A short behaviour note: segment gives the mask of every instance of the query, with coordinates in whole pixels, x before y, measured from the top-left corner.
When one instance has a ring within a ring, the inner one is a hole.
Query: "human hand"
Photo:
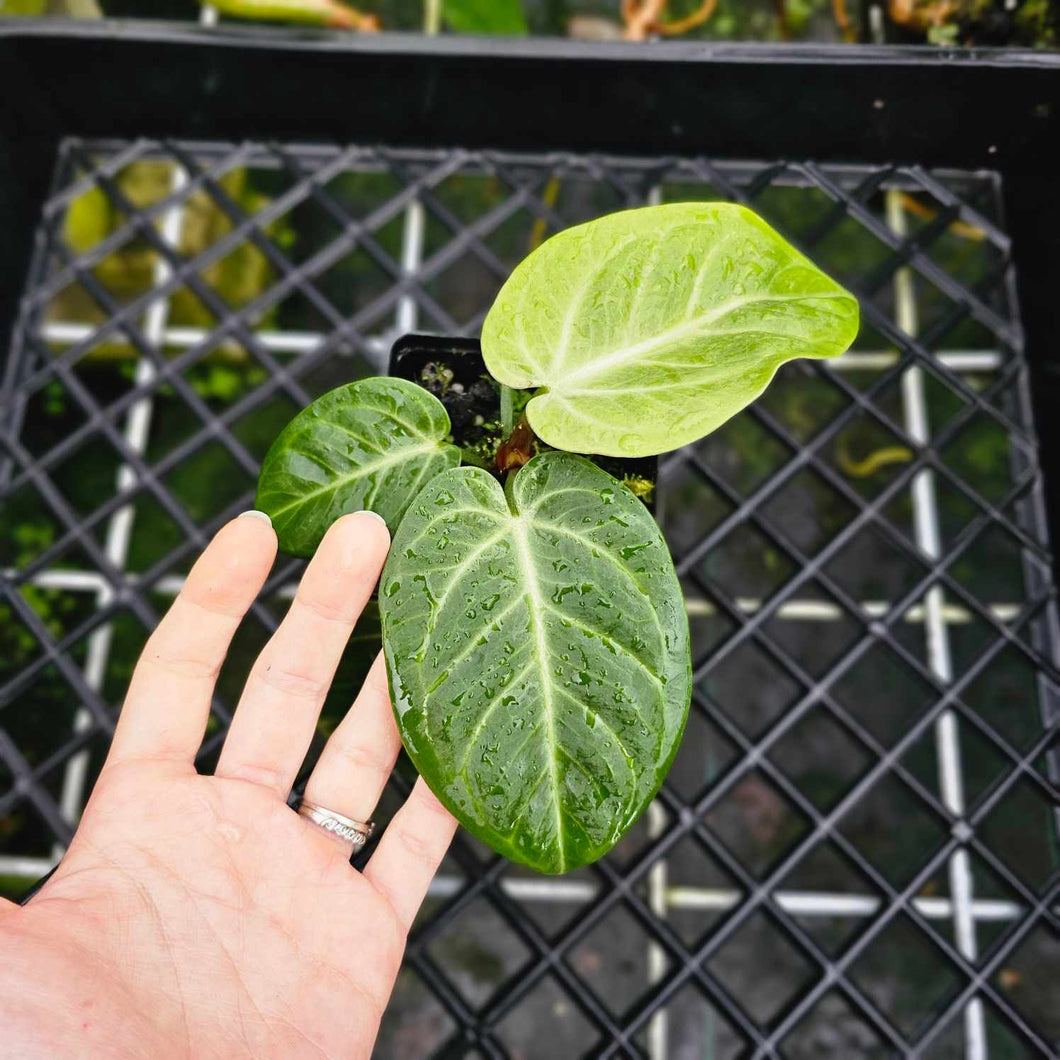
[[[455,829],[455,821],[420,780],[385,832],[362,874],[349,865],[349,844],[291,810],[285,801],[307,750],[328,687],[349,634],[377,580],[390,540],[380,518],[358,513],[335,522],[308,567],[290,611],[256,661],[233,718],[214,776],[198,775],[193,761],[204,734],[214,682],[236,627],[265,581],[276,552],[276,536],[263,518],[239,517],[221,530],[194,566],[179,597],[148,641],[130,684],[110,752],[69,850],[51,879],[25,908],[0,903],[0,1012],[6,1056],[317,1056],[368,1057],[400,964],[407,932]],[[357,820],[369,820],[400,748],[380,656],[349,713],[328,741],[306,787],[306,799]]]

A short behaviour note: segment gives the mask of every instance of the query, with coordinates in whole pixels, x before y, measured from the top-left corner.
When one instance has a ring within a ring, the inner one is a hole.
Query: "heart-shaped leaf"
[[[259,474],[256,507],[270,515],[282,550],[294,555],[311,556],[331,523],[344,514],[365,509],[381,514],[393,534],[415,493],[436,473],[460,464],[460,449],[446,442],[451,424],[441,401],[412,382],[394,378],[369,378],[336,388],[314,401],[291,421],[269,448]]]
[[[472,833],[509,858],[553,874],[593,861],[611,848],[647,806],[674,756],[687,715],[691,685],[688,625],[679,584],[663,537],[644,505],[617,481],[584,458],[551,451],[534,458],[509,479],[506,489],[482,469],[463,467],[439,474],[420,492],[398,529],[381,580],[380,602],[385,652],[398,724],[408,753],[436,795]]]
[[[482,346],[486,365],[496,380],[515,388],[540,388],[526,408],[534,432],[551,446],[569,451],[620,456],[646,456],[673,449],[706,435],[761,394],[781,364],[795,357],[829,358],[845,351],[858,332],[858,302],[748,209],[725,203],[681,203],[624,211],[558,233],[525,259],[504,284],[483,325]]]

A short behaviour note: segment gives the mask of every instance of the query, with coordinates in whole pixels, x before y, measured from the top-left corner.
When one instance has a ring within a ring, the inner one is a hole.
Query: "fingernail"
[[[360,515],[367,515],[377,520],[385,526],[387,525],[385,520],[379,513],[369,510],[361,510],[351,514]]]
[[[239,515],[238,518],[254,518],[262,521],[270,527],[273,525],[270,517],[267,513],[257,510],[247,510]]]

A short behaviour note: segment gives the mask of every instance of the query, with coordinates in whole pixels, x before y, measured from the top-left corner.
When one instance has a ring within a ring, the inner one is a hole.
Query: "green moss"
[[[641,476],[627,474],[623,476],[622,482],[636,496],[645,501],[649,501],[654,491],[655,483]]]

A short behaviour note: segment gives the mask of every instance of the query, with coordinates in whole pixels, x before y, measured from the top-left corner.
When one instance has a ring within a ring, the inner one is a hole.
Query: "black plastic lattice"
[[[251,505],[256,468],[271,437],[293,411],[338,382],[380,369],[392,338],[408,329],[474,333],[510,267],[549,232],[616,208],[681,198],[728,198],[750,204],[862,298],[864,328],[854,352],[837,363],[788,365],[764,399],[708,439],[663,459],[659,509],[689,601],[697,684],[687,738],[654,808],[607,860],[556,882],[533,877],[459,836],[417,925],[379,1047],[380,1055],[837,1056],[1055,1055],[1060,1034],[1057,815],[1058,629],[1012,271],[995,175],[907,169],[434,151],[183,143],[66,142],[44,216],[0,405],[3,577],[0,587],[0,873],[13,893],[69,838],[87,778],[98,768],[134,656],[196,553],[222,521]],[[279,563],[219,685],[203,765],[215,754],[248,659],[275,625],[301,564]],[[394,777],[387,813],[408,784]]]

